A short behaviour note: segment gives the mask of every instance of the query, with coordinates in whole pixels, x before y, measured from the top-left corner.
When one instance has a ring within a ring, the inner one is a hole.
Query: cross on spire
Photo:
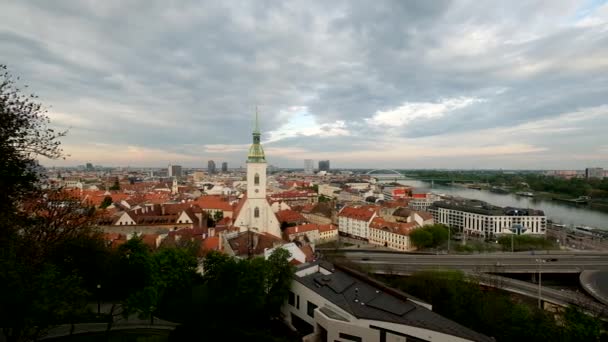
[[[256,105],[256,107],[255,124],[254,133],[258,133],[260,132],[259,128],[259,124],[258,115],[259,117],[258,109],[258,105]]]

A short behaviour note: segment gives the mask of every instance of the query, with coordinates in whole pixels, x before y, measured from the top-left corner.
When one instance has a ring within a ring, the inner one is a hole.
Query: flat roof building
[[[462,198],[450,198],[435,202],[429,207],[429,212],[431,212],[436,223],[448,225],[459,229],[466,234],[487,237],[505,234],[513,234],[512,228],[516,227],[520,227],[517,234],[533,234],[544,235],[546,232],[546,217],[543,211],[529,208],[499,207],[482,201]]]
[[[433,312],[430,305],[404,293],[388,287],[355,271],[332,264],[323,262],[303,265],[298,268],[293,280],[287,303],[283,305],[282,310],[287,323],[306,335],[303,340],[308,341],[411,341],[494,341],[490,338],[474,331]]]

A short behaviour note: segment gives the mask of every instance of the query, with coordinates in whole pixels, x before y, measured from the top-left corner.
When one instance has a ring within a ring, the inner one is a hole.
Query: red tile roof
[[[301,249],[305,256],[305,261],[308,262],[313,262],[314,260],[314,251],[313,251],[311,246],[309,245],[304,245],[306,246],[298,247]]]
[[[376,207],[370,206],[365,206],[361,207],[345,207],[339,212],[338,216],[351,218],[352,219],[364,221],[369,221],[373,216],[376,211]]]
[[[280,223],[294,223],[298,224],[303,223],[307,221],[301,214],[293,210],[281,210],[276,213],[276,217]]]
[[[319,230],[320,225],[316,224],[304,224],[298,226],[290,227],[286,228],[283,232],[285,234],[289,236],[290,235],[298,233],[310,232],[315,230]]]
[[[375,217],[370,224],[370,229],[384,229],[396,234],[409,235],[411,231],[415,229],[417,226],[416,222],[404,223],[390,222],[379,217]]]
[[[207,237],[207,238],[203,240],[202,247],[203,251],[213,251],[211,250],[218,251],[219,249],[219,237],[215,236],[213,237]]]
[[[203,209],[213,209],[220,210],[228,212],[233,212],[233,207],[229,204],[228,200],[220,196],[210,195],[207,196],[203,196],[194,201],[197,204]]]
[[[339,229],[336,226],[332,224],[326,224],[324,225],[318,225],[319,227],[319,232],[325,232],[335,230]]]

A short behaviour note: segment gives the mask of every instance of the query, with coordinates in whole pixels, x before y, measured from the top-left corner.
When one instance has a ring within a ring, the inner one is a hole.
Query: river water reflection
[[[577,206],[565,204],[549,200],[544,200],[527,197],[523,197],[512,194],[498,194],[483,190],[477,190],[454,186],[438,185],[436,184],[431,187],[430,183],[414,180],[403,180],[398,183],[412,186],[416,188],[423,188],[430,189],[435,193],[457,196],[485,201],[491,204],[502,206],[508,206],[524,208],[531,208],[543,210],[549,219],[555,222],[571,225],[582,225],[604,229],[608,229],[608,213],[589,209],[583,206]]]

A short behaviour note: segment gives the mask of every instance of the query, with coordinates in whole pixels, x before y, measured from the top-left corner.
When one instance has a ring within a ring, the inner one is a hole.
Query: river
[[[431,183],[415,180],[401,180],[399,183],[417,188],[431,189],[434,193],[450,195],[480,200],[499,206],[507,206],[523,208],[531,208],[543,210],[548,218],[555,222],[570,225],[581,225],[604,229],[608,230],[608,213],[594,210],[581,206],[570,205],[549,200],[544,200],[528,197],[524,197],[511,194],[498,194],[483,190],[478,190],[455,186],[440,185],[436,184],[431,187]]]

